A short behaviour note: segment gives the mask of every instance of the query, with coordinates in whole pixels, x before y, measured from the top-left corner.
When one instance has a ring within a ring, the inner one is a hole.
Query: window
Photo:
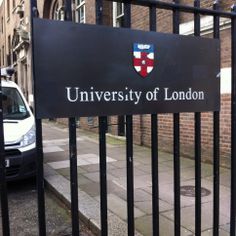
[[[59,4],[57,3],[55,3],[53,10],[53,17],[51,17],[55,20],[58,20],[58,14]]]
[[[116,27],[123,27],[124,25],[124,4],[122,3],[113,3],[113,26]]]
[[[60,6],[58,2],[57,1],[54,5],[52,13],[52,19],[57,20],[59,20],[64,21],[65,17],[65,13],[64,12],[63,7]]]
[[[18,91],[14,88],[3,87],[2,91],[3,93],[2,97],[3,97],[2,101],[3,113],[3,119],[20,120],[29,117],[29,113],[21,96]]]
[[[75,21],[79,23],[85,23],[85,0],[76,0],[76,10],[75,17]]]
[[[87,122],[89,126],[93,126],[94,124],[94,118],[92,117],[87,117]]]

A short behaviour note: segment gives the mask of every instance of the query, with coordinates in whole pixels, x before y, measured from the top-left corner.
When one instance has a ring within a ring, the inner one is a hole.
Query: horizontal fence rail
[[[136,5],[150,7],[152,6],[158,8],[156,9],[173,10],[177,10],[181,12],[198,14],[205,15],[214,16],[218,16],[226,18],[232,18],[236,17],[236,13],[234,12],[227,12],[218,10],[214,10],[197,7],[184,5],[172,3],[165,2],[161,1],[153,0],[126,0],[128,1],[122,0],[107,0],[105,1],[122,2],[124,3],[127,2],[131,4]]]

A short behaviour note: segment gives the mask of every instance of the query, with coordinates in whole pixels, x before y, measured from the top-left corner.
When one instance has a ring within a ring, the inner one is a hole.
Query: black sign
[[[101,26],[77,24],[73,23],[35,19],[33,24],[34,30],[34,63],[36,91],[36,114],[37,118],[111,115],[157,113],[194,112],[205,111],[217,111],[220,107],[220,45],[219,40],[205,38],[167,34]]]

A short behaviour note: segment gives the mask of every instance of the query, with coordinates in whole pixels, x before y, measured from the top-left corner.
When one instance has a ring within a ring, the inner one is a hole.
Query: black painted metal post
[[[65,3],[65,21],[72,21],[72,0],[66,0]]]
[[[219,177],[219,168],[220,164],[219,149],[220,126],[220,114],[218,111],[214,112],[214,132],[213,130],[214,136],[214,141],[213,160],[214,163],[213,168],[214,181],[213,188],[214,193],[213,204],[213,234],[214,236],[218,236],[219,234],[219,210],[220,206],[219,195],[219,186],[220,182]],[[219,38],[220,36],[220,27],[219,29],[220,20],[219,16],[214,16],[214,38]],[[214,2],[213,9],[215,10],[219,10],[219,2],[218,0]]]
[[[174,207],[175,209],[174,214],[175,234],[177,236],[181,235],[180,234],[181,226],[181,222],[180,197],[180,115],[179,113],[175,113],[173,119],[174,117]],[[173,33],[175,34],[179,34],[179,11],[174,9],[173,14]],[[179,4],[179,0],[174,0],[174,4]]]
[[[107,173],[106,158],[107,160],[106,153],[106,130],[107,126],[106,117],[99,117],[99,144],[100,164],[100,203],[101,215],[100,213],[101,219],[101,235],[104,236],[108,235],[108,231],[107,206]]]
[[[152,114],[151,117],[151,141],[152,161],[151,163],[152,167],[152,215],[153,213],[152,219],[152,223],[153,235],[158,236],[159,236],[159,185],[158,172],[159,174],[158,167],[158,128],[157,124],[158,120],[157,114]],[[157,28],[156,23],[156,8],[152,6],[149,8],[150,24],[150,31],[156,31]]]
[[[4,140],[4,136],[3,117],[2,96],[1,76],[1,67],[0,69],[0,138],[1,136],[0,143],[0,189],[1,207],[2,227],[2,232],[3,236],[8,236],[10,235],[9,216],[8,205],[7,188],[5,172],[5,159]]]
[[[201,113],[197,112],[195,114],[195,234],[196,236],[200,236],[201,234]],[[196,36],[200,36],[200,16],[197,12],[194,15],[194,35]],[[200,0],[195,0],[194,2],[194,6],[198,8],[200,7]]]
[[[101,228],[101,235],[104,236],[108,235],[108,228],[107,209],[107,166],[106,161],[107,157],[106,150],[106,141],[107,121],[107,117],[103,116],[99,118],[99,146],[100,166],[100,208]],[[96,24],[102,25],[103,23],[103,5],[102,0],[96,0]]]
[[[45,194],[44,177],[43,159],[44,157],[43,153],[42,134],[42,123],[41,119],[36,119],[36,138],[37,158],[37,186],[38,206],[38,213],[39,231],[39,235],[41,236],[45,236],[46,234],[46,226],[45,207],[45,197],[44,192]]]
[[[77,147],[76,128],[76,119],[74,118],[69,118],[69,146],[70,166],[70,176],[71,196],[71,208],[72,228],[72,235],[75,236],[79,235],[79,217],[78,213],[79,209],[78,204],[78,182],[77,163]]]
[[[134,220],[134,189],[133,170],[133,122],[132,118],[134,118],[130,115],[127,115],[126,118],[126,145],[127,165],[127,203],[128,223],[128,234],[129,236],[133,236],[134,234],[134,229],[135,225]]]
[[[79,235],[79,220],[78,193],[78,181],[77,160],[77,145],[76,124],[76,118],[72,117],[74,118],[69,118],[68,122],[69,124],[69,146],[70,166],[70,177],[71,197],[71,209],[72,229],[72,235],[75,236]],[[71,4],[72,4],[71,0],[66,0],[65,3],[65,21],[72,21],[72,9]]]
[[[232,83],[231,102],[231,204],[230,225],[230,236],[235,236],[236,234],[235,230],[236,224],[235,225],[236,217],[236,18],[234,18],[236,17],[232,18],[231,29],[231,44],[232,44],[231,48],[232,52],[231,53],[232,75]],[[236,13],[236,6],[235,3],[232,7],[232,12]]]
[[[158,158],[158,127],[157,125],[158,119],[156,114],[152,114],[151,117],[151,126],[152,154],[152,202],[152,209],[153,217],[152,222],[153,236],[159,236],[160,232],[159,227],[159,178],[158,173],[159,175]]]
[[[45,199],[44,192],[45,194],[44,185],[44,181],[43,154],[42,133],[42,123],[41,119],[37,119],[35,120],[36,128],[36,138],[37,160],[37,175],[36,173],[37,181],[37,188],[38,210],[38,216],[39,232],[39,236],[46,236],[46,229],[45,208]],[[35,69],[34,60],[34,42],[33,35],[34,31],[33,24],[33,18],[38,17],[37,2],[37,0],[31,0],[31,31],[32,59],[32,70],[33,70],[32,74],[33,78],[31,79],[34,79],[34,67]],[[37,98],[35,97],[34,96],[34,101],[36,105],[36,102]],[[37,87],[34,87],[34,91],[36,91]]]
[[[134,212],[134,190],[133,161],[133,116],[131,115],[127,115],[126,118],[126,151],[127,171],[127,205],[128,225],[128,236],[133,236],[135,231]],[[124,27],[129,28],[131,27],[131,5],[128,3],[124,3]]]

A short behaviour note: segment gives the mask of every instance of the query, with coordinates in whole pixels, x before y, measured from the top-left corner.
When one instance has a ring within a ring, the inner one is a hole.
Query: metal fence
[[[175,0],[171,3],[164,2],[153,0],[133,0],[129,1],[118,1],[124,3],[124,27],[131,28],[131,4],[142,6],[149,8],[149,27],[150,31],[158,31],[158,24],[156,13],[158,9],[170,10],[173,14],[173,34],[179,34],[180,18],[180,12],[194,14],[194,36],[200,36],[200,15],[206,15],[213,16],[214,20],[213,37],[220,38],[220,17],[231,19],[232,33],[231,37],[232,43],[232,49],[231,53],[232,63],[232,96],[231,107],[232,111],[231,120],[231,182],[231,195],[230,236],[236,235],[236,158],[236,57],[236,5],[233,6],[231,12],[227,12],[219,10],[219,1],[215,1],[213,5],[213,9],[206,9],[200,8],[200,0],[194,0],[194,6],[188,6],[179,4],[179,0]],[[135,234],[134,212],[134,189],[133,166],[133,117],[130,115],[126,115],[126,150],[127,172],[127,219],[128,235],[131,236]],[[152,185],[152,227],[153,235],[159,235],[159,191],[158,168],[158,114],[151,114],[151,135]],[[77,159],[76,126],[76,118],[69,118],[69,129],[71,196],[71,207],[72,229],[73,235],[79,235],[78,204]],[[101,199],[100,203],[101,221],[101,235],[108,235],[107,194],[106,142],[107,117],[99,117],[99,140],[100,162],[100,195]],[[174,146],[173,152],[174,172],[173,180],[174,184],[174,235],[180,235],[181,224],[180,177],[181,172],[180,167],[180,113],[173,114],[174,130],[173,140]],[[194,119],[195,121],[195,235],[201,235],[201,130],[201,113],[195,113]],[[214,139],[213,143],[214,153],[213,174],[214,178],[213,185],[213,235],[215,236],[219,235],[219,174],[220,154],[219,149],[220,127],[220,117],[219,112],[214,112]],[[37,143],[37,154],[38,152],[37,167],[38,211],[39,233],[40,236],[46,235],[45,207],[44,190],[43,152],[42,141],[42,125],[41,120],[36,119]],[[7,196],[7,191],[5,179],[5,165],[4,144],[3,139],[0,139],[0,181],[3,236],[10,235]],[[96,24],[103,24],[103,0],[96,0]],[[66,20],[72,21],[71,6],[71,0],[65,0]],[[37,10],[37,0],[31,0],[32,17],[38,17]],[[3,123],[2,110],[0,106],[0,135],[3,136]],[[0,95],[0,105],[2,105],[2,98]]]

